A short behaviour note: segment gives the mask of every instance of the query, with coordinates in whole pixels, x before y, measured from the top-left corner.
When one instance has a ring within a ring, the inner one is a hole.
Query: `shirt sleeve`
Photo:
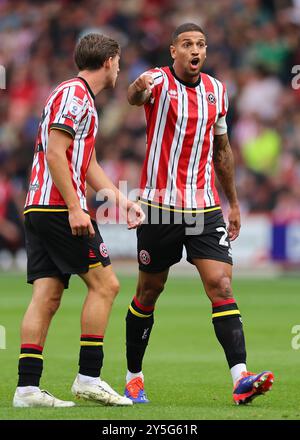
[[[221,107],[219,115],[217,120],[214,126],[214,133],[217,135],[221,135],[227,133],[227,128],[226,117],[228,109],[228,97],[226,89],[224,85],[225,84],[222,84],[223,88],[222,97]]]
[[[159,87],[163,83],[163,79],[164,80],[162,71],[158,68],[154,68],[144,72],[144,74],[148,74],[152,76],[154,82],[153,83],[151,91],[151,96],[155,97],[157,95]]]
[[[66,87],[58,93],[54,100],[52,105],[53,119],[49,129],[56,129],[64,131],[70,134],[74,139],[80,123],[87,113],[87,108],[88,100],[85,89],[78,85]]]

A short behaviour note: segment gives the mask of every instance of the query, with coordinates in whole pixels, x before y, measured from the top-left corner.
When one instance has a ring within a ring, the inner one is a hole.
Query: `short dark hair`
[[[203,30],[199,25],[192,23],[184,23],[176,28],[172,35],[172,42],[174,43],[180,34],[186,32],[194,31],[201,32],[204,36],[205,34]]]
[[[116,41],[109,37],[105,36],[101,34],[93,33],[89,33],[80,39],[77,44],[75,50],[74,55],[74,59],[77,66],[79,70],[96,70],[103,66],[104,62],[110,58],[110,57],[114,58],[116,55],[120,55],[120,45]]]

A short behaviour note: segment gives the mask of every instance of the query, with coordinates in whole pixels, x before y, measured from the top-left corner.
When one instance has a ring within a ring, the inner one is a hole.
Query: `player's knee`
[[[43,305],[44,305],[44,308],[49,315],[54,315],[60,306],[61,298],[55,297],[48,297],[50,298],[46,298]]]
[[[160,294],[164,289],[164,284],[161,280],[158,280],[154,281],[150,281],[152,282],[146,281],[144,282],[139,284],[137,290],[137,295],[136,293],[137,298],[142,304],[146,306],[150,305],[154,305]]]
[[[232,297],[232,293],[231,280],[227,275],[221,275],[223,276],[216,277],[210,280],[208,284],[209,288],[209,295],[214,301],[219,300],[224,300],[228,299]]]
[[[120,287],[119,281],[118,281],[116,277],[112,277],[105,281],[107,282],[101,284],[99,283],[98,285],[91,289],[89,289],[89,293],[94,294],[101,297],[101,298],[106,300],[108,302],[113,302],[119,291]]]
[[[109,287],[110,292],[111,296],[113,299],[118,295],[120,288],[120,284],[118,280],[114,277],[111,281]]]

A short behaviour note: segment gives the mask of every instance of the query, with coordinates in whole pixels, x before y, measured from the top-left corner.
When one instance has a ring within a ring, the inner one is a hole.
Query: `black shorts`
[[[26,247],[28,260],[27,265],[27,282],[32,284],[34,280],[47,277],[59,277],[62,281],[67,289],[71,274],[87,273],[89,269],[100,265],[107,266],[111,264],[106,247],[101,236],[96,223],[93,219],[92,222],[95,232],[95,237],[81,236],[73,236],[68,219],[68,212],[30,212],[25,215],[25,225]]]
[[[187,253],[187,261],[193,264],[193,259],[208,259],[220,261],[228,263],[232,265],[232,252],[226,226],[220,209],[209,212],[193,214],[188,214],[164,212],[161,208],[157,208],[151,207],[151,214],[149,208],[145,211],[146,217],[145,223],[138,228],[137,232],[138,244],[138,252],[139,270],[146,272],[162,272],[182,259],[183,246]]]

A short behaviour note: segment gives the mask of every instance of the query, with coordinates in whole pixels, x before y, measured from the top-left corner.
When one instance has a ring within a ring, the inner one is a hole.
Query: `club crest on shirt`
[[[216,104],[216,100],[215,96],[212,92],[208,92],[206,95],[207,100],[209,104],[213,104],[214,105]]]

